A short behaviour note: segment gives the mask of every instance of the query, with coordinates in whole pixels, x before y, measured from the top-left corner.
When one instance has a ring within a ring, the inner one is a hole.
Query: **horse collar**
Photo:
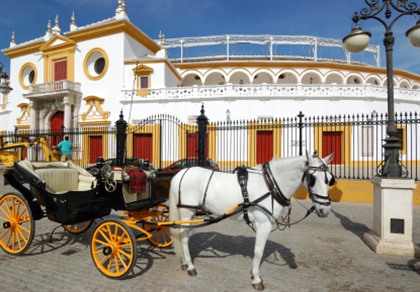
[[[290,199],[286,198],[282,192],[281,191],[273,175],[270,167],[268,162],[263,164],[262,168],[264,179],[268,188],[269,188],[270,192],[275,200],[281,205],[284,206],[289,206],[290,204]]]

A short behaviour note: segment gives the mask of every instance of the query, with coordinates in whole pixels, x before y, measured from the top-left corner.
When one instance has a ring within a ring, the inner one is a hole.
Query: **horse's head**
[[[326,157],[321,159],[320,157],[307,153],[308,163],[302,179],[304,187],[308,190],[309,196],[312,201],[316,211],[319,217],[327,217],[331,210],[331,205],[328,190],[329,186],[335,185],[335,178],[329,171],[327,166],[331,161],[333,157],[334,153],[331,154]]]

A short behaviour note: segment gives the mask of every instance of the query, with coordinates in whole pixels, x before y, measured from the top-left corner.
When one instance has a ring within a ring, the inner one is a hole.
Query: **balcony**
[[[59,80],[59,81],[30,85],[28,88],[28,93],[23,95],[29,99],[44,100],[54,98],[62,98],[65,96],[77,95],[81,95],[81,87],[80,83],[74,82],[67,80]]]

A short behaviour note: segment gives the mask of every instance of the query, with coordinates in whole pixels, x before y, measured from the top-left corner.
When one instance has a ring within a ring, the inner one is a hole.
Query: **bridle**
[[[302,182],[303,182],[305,178],[307,183],[309,194],[309,196],[312,202],[315,203],[325,206],[330,206],[331,204],[331,200],[328,194],[327,196],[317,194],[313,192],[313,186],[315,185],[316,179],[314,175],[315,172],[320,172],[318,171],[324,172],[325,177],[324,181],[326,185],[332,186],[335,182],[335,178],[331,172],[329,171],[328,166],[323,163],[319,166],[307,166],[307,168],[304,173],[302,177]],[[331,173],[330,174],[332,178],[328,181],[327,173]]]

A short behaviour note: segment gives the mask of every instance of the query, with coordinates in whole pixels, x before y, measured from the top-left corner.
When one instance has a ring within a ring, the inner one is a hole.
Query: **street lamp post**
[[[1,62],[0,65],[0,93],[4,94],[8,94],[11,90],[13,90],[9,85],[8,80],[9,78],[7,74],[4,70],[4,66]]]
[[[352,19],[355,25],[350,34],[343,39],[344,45],[349,52],[354,53],[360,52],[367,47],[371,34],[362,30],[358,23],[361,20],[374,19],[380,22],[385,28],[384,44],[386,51],[387,95],[388,117],[385,144],[383,145],[385,152],[384,162],[378,168],[378,176],[371,179],[374,185],[373,220],[373,230],[363,235],[363,241],[378,254],[401,255],[414,256],[417,252],[412,240],[413,218],[413,190],[416,186],[414,179],[400,179],[404,176],[399,160],[399,152],[401,148],[401,142],[395,125],[394,108],[393,61],[393,48],[395,40],[393,35],[392,28],[396,21],[405,15],[420,15],[420,9],[416,3],[405,0],[364,0],[368,7],[361,10],[360,14],[356,12]],[[407,31],[406,35],[413,46],[420,47],[420,21],[415,26]],[[395,12],[397,17],[391,18]]]
[[[384,44],[386,52],[387,91],[387,107],[388,113],[387,132],[387,137],[383,146],[385,153],[385,159],[381,169],[377,172],[381,177],[392,178],[397,178],[403,176],[402,168],[399,159],[399,152],[401,149],[401,142],[395,125],[394,100],[393,65],[393,48],[395,40],[392,30],[394,23],[404,15],[420,15],[420,9],[416,3],[402,0],[395,1],[393,0],[364,0],[369,7],[361,10],[360,14],[356,12],[352,19],[356,25],[349,34],[343,40],[344,45],[349,52],[354,53],[360,52],[367,47],[371,34],[362,30],[358,23],[361,20],[374,19],[380,22],[385,28]],[[411,44],[415,47],[420,47],[420,20],[416,25],[408,30],[406,34]],[[398,13],[396,17],[392,19],[391,18],[394,11]],[[386,20],[379,17],[383,12]]]

